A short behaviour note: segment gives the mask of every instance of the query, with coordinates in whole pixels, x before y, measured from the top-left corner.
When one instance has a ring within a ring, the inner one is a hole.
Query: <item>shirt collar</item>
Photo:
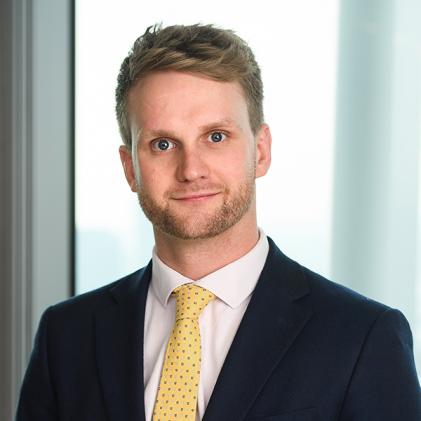
[[[268,240],[263,230],[259,229],[259,239],[257,243],[247,254],[212,273],[196,281],[187,278],[165,264],[158,256],[154,247],[152,259],[152,287],[158,299],[163,305],[167,305],[169,297],[174,289],[183,284],[195,282],[195,284],[203,287],[210,291],[232,308],[239,306],[253,291],[265,263],[269,249]]]

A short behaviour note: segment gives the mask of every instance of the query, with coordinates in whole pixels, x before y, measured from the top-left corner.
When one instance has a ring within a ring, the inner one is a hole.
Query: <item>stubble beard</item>
[[[255,185],[254,174],[249,174],[245,181],[239,185],[237,191],[232,195],[228,189],[223,189],[223,202],[219,207],[211,211],[204,211],[192,209],[187,212],[178,212],[170,206],[171,199],[167,199],[165,207],[159,204],[140,186],[138,189],[138,200],[143,211],[154,227],[164,233],[177,238],[185,240],[195,240],[212,238],[221,234],[239,222],[249,209],[255,197]]]

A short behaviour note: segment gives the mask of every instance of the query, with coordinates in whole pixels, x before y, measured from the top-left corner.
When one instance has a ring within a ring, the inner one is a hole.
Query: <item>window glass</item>
[[[124,178],[118,154],[118,147],[121,143],[114,113],[114,92],[119,66],[135,39],[149,26],[157,22],[167,24],[206,22],[233,29],[251,45],[261,66],[265,88],[265,116],[273,134],[273,164],[268,175],[258,181],[258,216],[260,225],[286,253],[324,275],[329,276],[330,214],[333,142],[338,1],[326,1],[323,8],[311,1],[277,2],[260,8],[253,2],[229,2],[219,0],[204,3],[192,1],[176,2],[162,1],[160,7],[151,7],[137,1],[102,2],[93,0],[88,2],[78,1],[76,9],[76,250],[77,262],[76,292],[80,293],[112,281],[146,264],[150,257],[153,244],[152,230],[138,206],[136,195],[131,193]]]
[[[254,1],[236,1],[216,0],[209,2],[163,0],[157,5],[131,0],[109,2],[92,1],[76,1],[76,293],[82,293],[117,279],[145,265],[150,259],[153,246],[153,235],[150,225],[139,208],[136,197],[127,186],[118,156],[118,148],[121,143],[114,112],[114,91],[119,67],[135,39],[149,26],[159,22],[170,24],[213,23],[221,27],[233,29],[250,44],[261,67],[265,90],[265,119],[271,128],[273,137],[273,153],[272,166],[267,176],[257,181],[258,209],[259,224],[287,255],[326,277],[332,277],[332,222],[336,109],[336,92],[339,34],[339,1],[325,0],[322,4],[309,0],[266,2],[262,8]],[[389,68],[384,66],[386,76],[393,75],[395,94],[388,98],[395,103],[389,108],[402,116],[417,115],[421,125],[421,109],[411,93],[421,85],[416,81],[417,69],[413,64],[420,56],[413,40],[421,41],[419,26],[406,23],[420,15],[415,1],[399,4],[395,11],[383,10],[386,16],[390,12],[395,32],[390,37],[391,46],[397,49]],[[409,315],[414,334],[419,367],[421,360],[421,205],[419,201],[418,224],[412,228],[418,231],[418,268],[415,312]],[[374,49],[382,28],[367,20],[365,10],[361,15],[361,32],[372,36]],[[394,127],[397,144],[405,146],[405,136],[399,133],[406,126],[404,119],[398,116]],[[384,287],[376,297],[393,296],[393,292]],[[407,289],[406,282],[413,288],[413,279],[403,279],[398,284]],[[387,49],[372,51],[382,59]],[[366,98],[367,111],[375,113],[370,107],[372,98]],[[389,156],[393,161],[401,146]],[[356,54],[358,60],[372,59]],[[421,144],[420,128],[416,142]],[[355,2],[341,2],[351,7]],[[383,66],[375,66],[373,71],[379,71]],[[374,284],[382,285],[379,277]],[[392,298],[386,304],[395,305]],[[421,187],[421,169],[418,183]],[[352,72],[348,67],[343,73]],[[365,271],[373,268],[360,268]]]

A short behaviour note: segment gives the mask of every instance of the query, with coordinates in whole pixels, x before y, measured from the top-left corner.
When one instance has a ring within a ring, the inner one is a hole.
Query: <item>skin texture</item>
[[[130,151],[124,146],[120,146],[120,155],[127,180],[133,192],[137,193],[142,209],[153,224],[157,253],[166,264],[191,279],[198,279],[241,257],[255,245],[258,239],[255,197],[255,178],[265,175],[270,165],[271,137],[269,127],[264,123],[255,135],[250,127],[247,105],[242,89],[237,82],[217,82],[198,75],[171,71],[152,73],[137,83],[129,92],[128,105],[129,119],[134,149]]]

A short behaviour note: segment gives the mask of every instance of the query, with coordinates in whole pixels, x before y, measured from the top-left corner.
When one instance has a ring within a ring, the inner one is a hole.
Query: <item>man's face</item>
[[[254,136],[250,127],[247,105],[240,84],[214,81],[197,75],[171,71],[152,73],[140,81],[129,92],[128,104],[129,120],[134,147],[132,152],[121,146],[120,152],[127,179],[133,191],[137,192],[141,207],[156,229],[175,237],[183,239],[201,239],[215,237],[255,212],[255,178],[265,174],[270,164],[270,134],[267,126],[263,125],[258,134]]]

